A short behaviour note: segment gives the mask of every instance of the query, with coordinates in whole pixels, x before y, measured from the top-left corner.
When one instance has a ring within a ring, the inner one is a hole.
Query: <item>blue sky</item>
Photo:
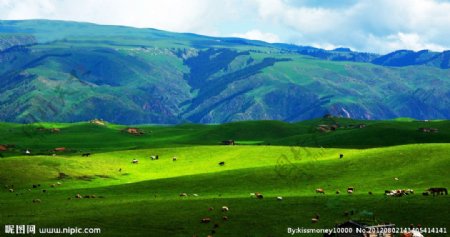
[[[354,50],[379,53],[385,53],[400,49],[410,49],[414,50],[429,49],[436,51],[450,50],[450,0],[253,0],[163,0],[159,1],[145,0],[0,0],[0,19],[51,19],[81,21],[107,24],[122,25],[145,28],[154,28],[178,32],[188,32],[216,36],[234,36],[273,42],[280,42],[307,45],[330,49],[337,47],[348,47]]]

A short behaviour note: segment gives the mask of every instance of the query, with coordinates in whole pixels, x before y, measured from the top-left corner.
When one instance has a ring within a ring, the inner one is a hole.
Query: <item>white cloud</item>
[[[391,52],[400,49],[408,49],[417,51],[427,49],[438,52],[446,50],[446,48],[440,45],[432,43],[427,42],[421,37],[418,34],[412,33],[409,34],[400,32],[400,33],[389,35],[383,38],[379,37],[369,36],[367,43],[373,47],[380,49],[381,52]]]
[[[0,0],[0,19],[33,19],[40,18],[95,22],[95,23],[147,27],[179,32],[191,32],[201,34],[220,36],[237,36],[274,42],[282,42],[329,47],[336,45],[363,51],[385,53],[392,50],[403,49],[417,49],[428,48],[434,50],[450,49],[450,32],[447,28],[450,24],[450,1],[436,0],[358,0],[346,1],[345,6],[325,1],[319,3],[315,1],[269,0],[223,0],[219,1],[201,0],[28,0]]]
[[[228,4],[216,4],[213,2],[205,0],[193,0],[189,1],[177,0],[154,1],[140,0],[60,0],[45,0],[41,1],[29,0],[16,1],[8,0],[0,0],[0,15],[2,19],[34,19],[39,18],[94,22],[102,24],[109,24],[151,28],[156,28],[180,32],[193,32],[207,34],[211,34],[218,33],[213,24],[226,18],[225,12],[232,12],[232,5]]]
[[[261,32],[260,30],[254,29],[252,30],[251,30],[242,34],[240,33],[236,33],[232,34],[232,36],[237,37],[249,39],[254,40],[259,40],[268,42],[272,43],[281,42],[281,41],[278,35],[271,33]]]
[[[304,45],[341,45],[365,51],[385,53],[389,50],[404,49],[421,49],[425,47],[434,50],[441,50],[450,48],[450,33],[447,29],[450,24],[450,2],[446,2],[431,0],[381,0],[365,1],[361,0],[356,3],[345,8],[299,6],[295,7],[282,0],[254,0],[260,20],[267,22],[275,22],[292,30],[296,36],[296,43]]]
[[[325,49],[327,50],[331,50],[341,47],[345,47],[343,46],[338,46],[333,44],[327,43],[322,44],[318,43],[314,43],[309,46],[311,46],[317,48]]]

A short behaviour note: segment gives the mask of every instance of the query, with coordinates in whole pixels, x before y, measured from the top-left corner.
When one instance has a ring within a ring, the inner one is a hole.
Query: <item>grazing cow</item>
[[[352,194],[353,192],[353,190],[347,190],[348,195],[349,194]]]
[[[396,194],[393,196],[397,196],[400,197],[408,194],[404,191],[406,190],[396,190]]]
[[[9,189],[9,192],[12,192],[10,193],[14,192],[14,189],[10,188],[12,189]]]
[[[75,198],[80,199],[83,197],[79,194],[77,194],[76,193]]]
[[[354,188],[352,187],[348,187],[347,190],[348,193],[350,194],[354,192]]]
[[[151,157],[150,155],[151,160],[156,160],[156,156],[152,155]]]
[[[344,154],[340,154],[339,157],[341,160],[344,156]]]
[[[374,194],[370,191],[367,193],[370,195]]]
[[[119,168],[119,172],[123,171],[121,170],[123,169]]]
[[[182,197],[186,197],[189,195],[186,193],[180,193],[179,196]]]
[[[173,161],[177,161],[177,157],[173,157],[172,159]]]
[[[139,161],[137,159],[133,159],[132,162],[132,164],[138,164]]]
[[[45,193],[48,191],[45,189],[43,189],[42,192]]]
[[[315,190],[317,194],[318,193],[325,194],[325,192],[323,188],[319,188]]]
[[[448,195],[448,190],[445,188],[429,188],[427,191],[431,193],[433,196],[438,195]]]
[[[277,198],[278,202],[279,201],[283,200],[283,197],[279,196]]]
[[[228,219],[228,216],[224,216],[221,218],[225,221],[229,220]]]
[[[430,193],[428,192],[423,192],[422,195],[425,196],[429,196]]]
[[[213,226],[213,228],[218,228],[219,226],[218,222],[217,224],[216,222]]]
[[[311,219],[312,223],[317,223],[318,221],[318,219],[314,218]]]
[[[419,231],[413,230],[408,231],[410,232],[405,232],[400,235],[400,237],[423,237],[423,236]]]
[[[36,203],[41,203],[41,200],[39,199],[33,199],[33,201],[31,202]]]
[[[84,153],[83,152],[82,157],[88,157],[92,154],[90,153]]]
[[[338,190],[337,189],[336,194],[340,194],[340,190]]]
[[[201,221],[201,223],[209,223],[211,220],[211,218],[202,218]]]
[[[235,145],[235,141],[233,140],[225,140],[221,142],[223,143],[221,144],[226,145]]]
[[[256,198],[261,199],[263,199],[263,195],[261,193],[257,192],[255,194]]]
[[[34,185],[33,183],[32,188],[37,188],[38,187],[35,183]]]
[[[385,191],[385,195],[390,196],[399,197],[401,197],[408,194],[404,191],[406,190],[398,189],[400,190],[389,190],[391,191],[387,190]]]
[[[197,197],[200,195],[194,193],[193,195],[192,193],[192,196]]]
[[[219,162],[220,167],[221,166],[225,165],[225,162],[223,161],[221,162]]]
[[[228,212],[229,210],[230,209],[226,206],[223,206],[221,210],[223,211],[221,212]]]

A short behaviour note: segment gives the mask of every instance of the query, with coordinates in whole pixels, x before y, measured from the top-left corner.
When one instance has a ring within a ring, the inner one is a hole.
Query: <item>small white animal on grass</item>
[[[283,201],[283,197],[279,196],[278,195],[277,200],[281,201],[282,199]]]
[[[137,159],[133,159],[132,163],[134,164],[138,164],[139,161]]]
[[[192,194],[192,196],[196,197],[200,196],[197,194]]]
[[[226,206],[223,206],[222,208],[222,212],[228,212],[229,210],[230,209]]]
[[[205,217],[207,218],[202,218],[201,221],[201,223],[207,223],[211,222],[211,218]]]

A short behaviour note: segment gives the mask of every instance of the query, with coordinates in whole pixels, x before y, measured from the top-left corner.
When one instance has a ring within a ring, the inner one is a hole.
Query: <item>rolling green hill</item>
[[[231,139],[242,145],[266,145],[287,146],[320,147],[328,148],[337,147],[353,148],[357,149],[421,143],[450,143],[450,124],[449,120],[425,122],[421,121],[399,121],[395,120],[377,121],[365,121],[337,118],[325,118],[294,123],[287,123],[279,121],[244,121],[217,125],[185,124],[173,126],[147,125],[136,126],[145,134],[139,135],[133,135],[124,131],[128,126],[107,123],[103,126],[87,122],[71,123],[46,123],[22,124],[2,123],[0,127],[0,144],[13,144],[14,148],[4,154],[14,155],[28,149],[36,153],[51,154],[53,148],[62,147],[78,152],[132,149],[141,149],[198,145],[219,145],[222,141]],[[339,125],[335,131],[323,131],[319,130],[320,125]],[[425,133],[418,130],[421,128],[436,128],[438,132]],[[358,124],[364,124],[365,128],[357,128]],[[58,133],[50,131],[55,128],[59,129]]]
[[[0,21],[0,121],[21,122],[51,121],[56,122],[76,122],[99,118],[116,123],[126,124],[218,123],[246,120],[281,120],[291,122],[320,117],[327,113],[357,119],[387,119],[399,117],[410,117],[418,119],[448,119],[450,115],[449,105],[450,77],[449,70],[439,66],[438,57],[444,65],[448,57],[432,53],[433,63],[422,53],[414,63],[406,67],[397,61],[408,61],[409,54],[395,54],[383,57],[340,49],[329,51],[306,47],[261,42],[235,38],[220,38],[189,34],[172,33],[153,29],[140,29],[117,26],[104,26],[86,23],[38,20],[24,21]],[[371,64],[376,58],[378,63],[386,66]]]
[[[171,236],[206,236],[214,230],[213,236],[290,236],[286,228],[330,228],[349,219],[371,223],[395,223],[398,228],[420,224],[424,227],[438,227],[449,228],[449,196],[422,196],[422,192],[431,187],[450,187],[450,181],[448,177],[450,141],[449,121],[436,121],[422,122],[404,118],[386,121],[360,121],[347,119],[326,118],[293,123],[274,121],[251,121],[214,125],[186,124],[174,126],[138,125],[143,135],[132,135],[122,131],[126,126],[108,123],[104,126],[82,122],[78,123],[0,124],[0,144],[13,144],[0,160],[0,224],[35,224],[36,228],[51,227],[92,227],[101,228],[103,236]],[[416,193],[402,197],[389,197],[384,195],[384,190],[413,189]],[[335,131],[319,132],[318,125],[340,125]],[[438,128],[437,133],[424,133],[417,130],[421,127]],[[238,145],[219,145],[222,139],[235,139]],[[50,155],[55,147],[65,147],[71,150]],[[262,192],[264,199],[251,198],[249,193]],[[355,192],[351,195],[346,193],[347,187],[355,187]],[[199,221],[207,217],[213,220],[205,225]],[[324,188],[325,194],[314,193],[316,188]],[[321,217],[316,224],[311,221],[318,213]],[[149,156],[157,154],[160,160],[151,160]],[[230,207],[228,212],[221,212],[222,206]],[[90,197],[80,199],[74,198],[78,194]],[[23,149],[30,149],[30,155],[23,154]],[[366,124],[364,128],[353,128],[359,124]],[[132,159],[139,159],[139,164],[132,164]],[[81,157],[86,152],[92,153],[89,157]],[[187,193],[188,197],[180,197],[180,193]],[[15,192],[8,192],[12,184]],[[32,184],[41,185],[33,189]],[[229,220],[222,220],[225,214]],[[283,196],[282,202],[276,199]],[[339,154],[345,155],[339,160]]]

